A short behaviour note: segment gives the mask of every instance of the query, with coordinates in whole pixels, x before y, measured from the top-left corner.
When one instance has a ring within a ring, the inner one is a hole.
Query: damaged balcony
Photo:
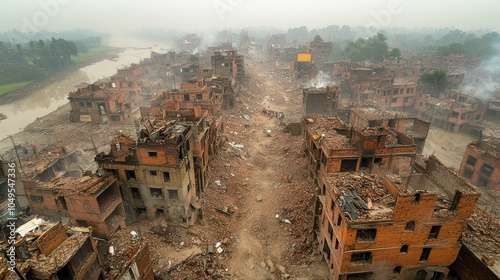
[[[105,219],[105,223],[107,227],[108,232],[115,232],[119,226],[121,226],[123,219],[125,215],[124,209],[120,207],[116,207],[112,213]]]
[[[117,182],[113,182],[110,186],[97,196],[97,203],[98,203],[101,215],[106,216],[106,213],[115,208],[121,203],[121,196],[119,190],[119,188]]]

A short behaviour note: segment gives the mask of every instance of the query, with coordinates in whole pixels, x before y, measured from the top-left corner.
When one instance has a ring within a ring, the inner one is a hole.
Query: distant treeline
[[[49,40],[30,41],[24,44],[13,44],[9,42],[0,42],[0,85],[31,80],[37,80],[46,77],[52,73],[63,70],[72,64],[71,56],[75,56],[79,53],[84,53],[93,47],[99,46],[101,42],[100,37],[91,37],[83,39],[72,41],[59,38],[59,39],[52,38]]]
[[[389,46],[396,46],[400,49],[420,53],[443,55],[448,55],[452,53],[460,54],[464,54],[470,57],[477,57],[480,61],[499,54],[500,37],[498,33],[485,30],[478,30],[466,32],[458,29],[427,29],[413,30],[401,28],[393,28],[381,29],[371,37],[366,35],[371,33],[366,28],[356,27],[332,25],[323,28],[308,30],[305,26],[287,29],[286,35],[288,42],[299,42],[310,41],[314,36],[319,35],[325,40],[334,42],[335,46],[333,55],[335,60],[348,59],[356,61],[363,60],[369,60],[373,62],[380,62],[382,56],[388,53],[385,44]]]

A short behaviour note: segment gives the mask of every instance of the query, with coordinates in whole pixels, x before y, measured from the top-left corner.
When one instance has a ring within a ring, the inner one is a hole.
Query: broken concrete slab
[[[285,274],[286,272],[286,268],[284,266],[280,265],[279,264],[278,268],[282,274]]]

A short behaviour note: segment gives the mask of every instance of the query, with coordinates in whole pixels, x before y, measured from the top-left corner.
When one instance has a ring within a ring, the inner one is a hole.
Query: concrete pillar
[[[146,214],[148,219],[154,219],[156,216],[156,208],[152,207],[146,207]]]

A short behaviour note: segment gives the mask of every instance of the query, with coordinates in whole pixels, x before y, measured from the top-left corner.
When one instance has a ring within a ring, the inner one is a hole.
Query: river
[[[77,85],[84,83],[92,83],[99,79],[108,77],[116,73],[117,69],[123,68],[133,63],[137,63],[142,59],[150,57],[151,51],[154,51],[163,53],[168,51],[170,46],[166,44],[157,45],[157,43],[121,37],[113,37],[103,43],[107,45],[126,48],[118,54],[118,58],[112,60],[106,59],[72,72],[65,76],[64,80],[56,81],[38,89],[33,93],[22,99],[5,105],[0,105],[0,112],[6,115],[7,119],[0,121],[0,140],[16,133],[22,130],[29,124],[38,118],[42,117],[54,111],[59,107],[68,103],[67,97],[69,92],[75,90]]]

